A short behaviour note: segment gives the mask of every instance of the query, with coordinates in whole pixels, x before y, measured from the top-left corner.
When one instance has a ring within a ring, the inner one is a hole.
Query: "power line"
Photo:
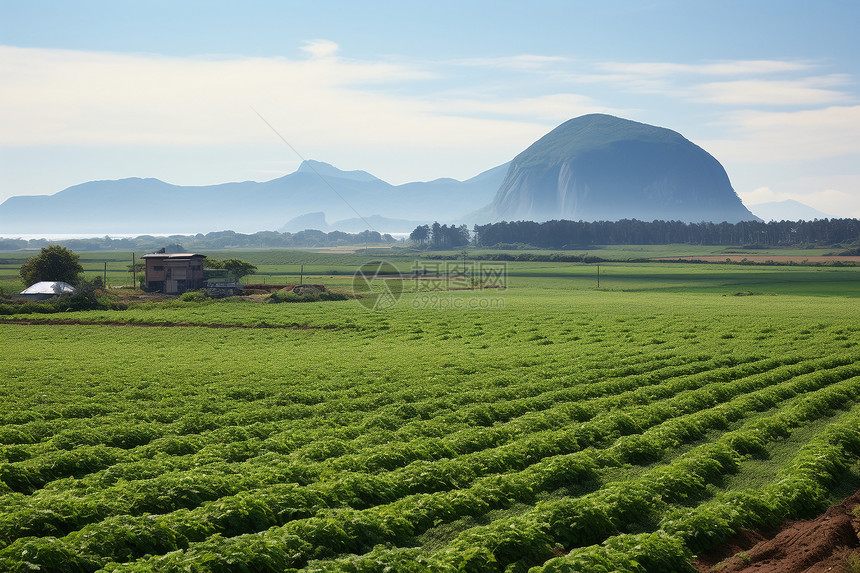
[[[318,172],[314,166],[303,157],[301,153],[284,138],[273,125],[266,120],[255,108],[249,106],[260,119],[287,145],[323,182],[331,190],[366,224],[369,229],[378,232],[344,197],[335,189],[323,175]]]

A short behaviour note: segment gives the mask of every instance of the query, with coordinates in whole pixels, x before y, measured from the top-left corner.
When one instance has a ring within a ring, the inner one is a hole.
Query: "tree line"
[[[460,226],[450,225],[440,225],[437,221],[430,225],[420,225],[413,230],[409,237],[412,242],[420,246],[426,246],[438,249],[447,249],[469,244],[470,242],[470,234],[468,228],[465,224]]]
[[[169,240],[180,243],[192,251],[233,248],[301,248],[364,244],[373,245],[397,243],[397,239],[388,234],[381,234],[375,231],[365,231],[358,233],[348,233],[337,231],[325,232],[317,230],[307,230],[296,233],[282,233],[274,231],[263,231],[251,234],[244,234],[228,230],[194,235],[170,235]],[[134,238],[114,238],[110,237],[60,240],[0,238],[0,251],[39,248],[47,247],[53,244],[58,244],[77,251],[137,251],[152,252],[165,244],[165,236],[142,235]]]
[[[734,223],[686,223],[678,221],[656,221],[648,222],[631,219],[592,222],[556,220],[540,223],[529,221],[503,222],[474,226],[474,240],[477,246],[490,247],[521,244],[542,248],[580,248],[593,245],[630,244],[678,244],[770,246],[793,245],[824,245],[849,244],[860,239],[860,219],[824,219],[809,221],[771,221],[767,223],[754,221]]]

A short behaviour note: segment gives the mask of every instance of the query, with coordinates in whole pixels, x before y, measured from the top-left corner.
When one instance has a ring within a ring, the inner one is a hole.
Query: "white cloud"
[[[809,69],[813,66],[807,62],[774,60],[740,60],[699,64],[684,64],[672,62],[606,62],[598,64],[597,68],[614,74],[626,76],[670,76],[684,74],[690,75],[723,76],[757,75],[804,71]]]
[[[728,130],[727,138],[719,140],[707,140],[697,142],[719,159],[729,172],[755,172],[753,191],[742,192],[743,185],[737,186],[739,196],[748,204],[793,199],[814,207],[824,212],[843,217],[860,217],[860,169],[856,160],[860,155],[860,106],[834,106],[826,108],[789,112],[759,112],[747,111],[730,114],[721,126]]]
[[[251,109],[257,110],[304,156],[332,162],[343,168],[364,168],[394,183],[445,176],[465,178],[510,159],[527,144],[550,130],[540,119],[560,117],[568,108],[573,114],[583,104],[574,96],[551,96],[533,101],[521,100],[519,114],[503,101],[455,100],[419,93],[407,96],[398,88],[433,76],[420,66],[384,61],[359,61],[338,57],[335,43],[318,40],[305,45],[305,59],[231,57],[183,58],[146,54],[126,54],[37,49],[0,46],[0,145],[19,148],[36,146],[111,147],[124,146],[132,150],[174,148],[179,155],[193,148],[227,149],[284,146]],[[460,104],[477,111],[472,117],[463,117]],[[270,170],[270,162],[253,170]]]
[[[607,62],[595,64],[596,73],[569,76],[570,81],[615,84],[632,93],[657,94],[699,103],[733,106],[817,106],[852,103],[857,99],[844,89],[853,82],[846,74],[808,75],[816,66],[809,62],[772,60],[742,60],[700,64],[665,62],[647,62],[641,63]],[[714,81],[701,82],[705,78],[712,78]]]
[[[850,102],[855,99],[849,93],[826,88],[847,83],[847,78],[842,75],[803,78],[795,80],[738,80],[700,84],[692,88],[693,97],[709,103],[740,106],[756,105],[779,106],[816,106]]]
[[[306,42],[304,46],[301,48],[304,52],[308,53],[317,58],[322,58],[332,56],[339,50],[339,46],[334,42],[323,39],[319,39]]]
[[[761,112],[747,111],[730,114],[723,124],[729,131],[729,139],[704,141],[701,145],[723,160],[745,163],[806,161],[845,156],[860,155],[860,105],[848,106],[834,106],[818,109],[787,112]]]
[[[787,198],[779,195],[771,189],[767,187],[761,187],[748,192],[737,191],[737,193],[745,205],[749,206],[758,204],[783,200]]]
[[[258,143],[270,135],[248,107],[252,106],[298,141],[313,143],[332,140],[359,145],[369,141],[405,144],[418,134],[428,144],[442,144],[433,137],[448,139],[451,130],[457,130],[464,142],[493,145],[493,138],[511,127],[497,121],[459,118],[455,121],[436,105],[417,97],[397,97],[365,86],[408,82],[428,77],[426,71],[400,64],[346,60],[336,57],[337,44],[317,40],[304,47],[310,59],[294,60],[283,58],[189,58],[0,47],[0,89],[4,103],[0,113],[0,145],[212,145]]]
[[[546,132],[549,123],[592,112],[625,113],[576,92],[505,98],[478,93],[450,98],[437,93],[406,95],[390,88],[436,77],[422,66],[388,61],[359,61],[338,57],[339,45],[325,39],[308,41],[303,47],[306,59],[270,58],[181,58],[144,54],[125,54],[0,47],[0,89],[4,104],[0,110],[0,145],[236,145],[261,142],[268,136],[248,107],[252,106],[302,144],[313,145],[336,141],[345,145],[380,144],[422,147],[451,145],[450,132],[457,132],[462,146],[483,145],[498,149],[501,134]],[[827,87],[846,81],[842,76],[830,76],[794,83],[741,80],[700,85],[698,96],[728,103],[781,98],[796,102],[832,102],[842,96]],[[733,70],[770,72],[804,69],[807,63],[773,61],[739,61],[696,66],[664,63],[636,64],[603,64],[604,69],[626,72],[665,74],[681,71],[716,74]],[[775,133],[781,150],[791,144],[779,122],[796,123],[798,116],[773,119],[769,124],[757,115],[737,120],[741,137],[758,145]],[[554,67],[568,58],[527,54],[503,58],[464,60],[458,62],[561,73]],[[669,93],[665,79],[611,74],[602,80],[625,82],[635,90]],[[839,146],[857,149],[853,137],[841,136],[817,147],[823,154]],[[829,124],[814,119],[804,128],[813,135]],[[832,126],[840,133],[848,131],[843,117]],[[578,81],[600,81],[600,75],[580,76]]]
[[[580,94],[561,93],[529,98],[520,98],[507,100],[491,99],[485,99],[453,100],[445,102],[444,107],[449,110],[457,110],[464,115],[489,116],[503,116],[527,118],[534,120],[559,122],[590,113],[609,113],[617,115],[625,115],[625,111],[608,108],[591,98]]]

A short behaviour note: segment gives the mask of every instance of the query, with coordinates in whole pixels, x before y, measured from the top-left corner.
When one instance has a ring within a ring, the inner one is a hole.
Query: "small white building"
[[[36,300],[43,300],[58,296],[65,294],[72,294],[78,291],[75,287],[65,282],[59,281],[42,281],[32,285],[20,293],[20,297]]]

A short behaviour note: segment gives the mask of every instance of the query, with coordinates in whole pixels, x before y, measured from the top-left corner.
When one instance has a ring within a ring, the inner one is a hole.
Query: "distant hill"
[[[323,162],[312,160],[304,160],[301,164],[296,173],[311,173],[325,178],[329,178],[347,179],[356,181],[371,182],[381,182],[382,180],[362,170],[345,171]]]
[[[432,220],[418,220],[396,219],[373,215],[362,218],[356,217],[342,220],[329,224],[326,220],[324,212],[316,212],[303,215],[290,220],[276,231],[284,233],[295,233],[308,230],[330,231],[334,230],[349,233],[359,233],[372,228],[381,233],[403,233],[410,232],[416,227],[423,224],[432,223]]]
[[[288,221],[309,213],[322,212],[325,220],[342,221],[359,218],[356,211],[369,220],[372,214],[388,220],[428,220],[451,221],[490,202],[504,177],[507,165],[491,169],[465,181],[450,179],[392,185],[363,171],[343,171],[322,162],[306,161],[294,173],[266,182],[239,182],[205,186],[177,186],[155,179],[134,178],[83,183],[48,196],[14,196],[0,205],[0,234],[21,233],[192,233],[226,229],[242,232],[279,229]],[[410,232],[414,227],[400,229],[386,229],[382,232]]]
[[[283,226],[276,230],[280,232],[285,232],[294,233],[309,229],[318,230],[327,232],[332,229],[326,220],[324,212],[320,211],[298,216],[290,220]]]
[[[83,183],[47,196],[14,196],[0,204],[0,235],[50,233],[132,234],[182,234],[227,230],[248,233],[264,230],[300,231],[307,229],[354,232],[370,229],[384,233],[408,233],[421,223],[472,224],[504,220],[618,220],[622,219],[733,222],[759,219],[741,204],[724,169],[715,158],[674,131],[602,114],[592,114],[566,121],[523,151],[510,163],[495,167],[465,181],[444,178],[431,181],[392,185],[364,171],[345,171],[318,161],[304,161],[296,172],[265,182],[246,181],[204,186],[178,186],[155,179],[133,178]]]
[[[625,219],[733,222],[758,219],[741,202],[732,187],[724,169],[715,158],[674,131],[602,114],[592,114],[569,120],[552,131],[515,157],[487,214],[494,220],[528,220],[541,221],[560,219],[592,221]]]
[[[769,202],[752,205],[748,208],[765,221],[801,221],[799,220],[811,221],[817,219],[833,218],[833,215],[829,215],[800,202],[793,200],[782,200],[784,201]]]

